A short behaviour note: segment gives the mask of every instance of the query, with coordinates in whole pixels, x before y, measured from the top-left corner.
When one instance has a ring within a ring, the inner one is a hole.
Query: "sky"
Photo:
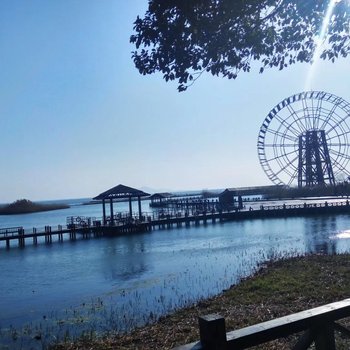
[[[178,93],[176,83],[166,83],[160,74],[141,76],[134,66],[131,56],[132,46],[129,42],[134,20],[145,13],[148,0],[62,0],[58,1],[36,0],[0,0],[0,157],[2,161],[0,175],[0,203],[9,202],[22,198],[37,200],[92,197],[118,184],[139,188],[149,188],[155,191],[176,191],[264,185],[271,185],[270,181],[260,166],[256,148],[258,133],[264,119],[271,109],[286,97],[303,91],[311,68],[309,64],[299,64],[282,71],[270,69],[259,75],[258,68],[249,73],[243,73],[233,80],[204,75],[186,92]],[[321,62],[314,67],[308,83],[312,89],[326,91],[350,101],[350,65],[348,59],[340,59],[333,64]]]

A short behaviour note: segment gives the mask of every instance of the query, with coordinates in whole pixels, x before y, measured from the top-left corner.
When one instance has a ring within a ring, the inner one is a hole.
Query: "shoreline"
[[[170,349],[199,339],[197,319],[199,315],[218,313],[226,318],[227,331],[240,328],[325,304],[348,298],[350,293],[350,254],[340,254],[338,255],[309,255],[266,262],[251,276],[242,280],[220,294],[208,299],[202,300],[192,306],[178,310],[171,314],[160,318],[154,323],[134,330],[123,335],[118,335],[111,332],[103,336],[90,335],[73,342],[68,341],[51,346],[51,350],[67,350],[93,348],[98,349]],[[262,345],[258,349],[288,349],[296,338],[292,336]],[[345,324],[350,325],[350,319]],[[348,343],[346,348],[350,348]]]

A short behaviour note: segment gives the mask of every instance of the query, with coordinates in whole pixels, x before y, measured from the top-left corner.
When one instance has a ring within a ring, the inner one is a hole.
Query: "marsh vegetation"
[[[7,215],[20,214],[47,211],[62,209],[66,209],[70,207],[65,204],[54,204],[56,203],[48,204],[36,203],[31,201],[27,199],[21,199],[9,204],[7,204],[0,207],[0,215]]]
[[[176,346],[199,340],[198,323],[197,319],[199,315],[218,313],[225,317],[228,331],[279,317],[325,304],[344,299],[349,297],[350,283],[350,255],[346,254],[338,255],[314,255],[284,259],[263,264],[253,276],[242,280],[237,284],[213,298],[199,301],[195,305],[182,309],[145,326],[124,335],[109,333],[99,337],[94,333],[72,342],[68,340],[51,347],[55,350],[90,349],[170,349]],[[289,349],[291,344],[295,344],[296,336],[292,336],[262,345],[257,349]],[[339,349],[349,349],[350,342],[336,333],[337,344]],[[341,324],[349,326],[350,320],[344,319]]]

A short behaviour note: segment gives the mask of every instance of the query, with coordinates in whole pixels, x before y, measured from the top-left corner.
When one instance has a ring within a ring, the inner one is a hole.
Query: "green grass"
[[[299,299],[303,301],[314,299],[330,302],[336,297],[341,296],[347,297],[350,290],[350,259],[348,255],[338,255],[334,256],[311,256],[280,261],[268,264],[268,268],[261,269],[257,275],[241,283],[234,288],[227,292],[227,296],[237,297],[237,293],[245,296],[237,299],[242,303],[258,303],[273,295],[276,301],[281,303],[286,300],[294,300]]]
[[[311,308],[350,297],[350,255],[343,254],[329,256],[317,255],[287,259],[266,264],[253,276],[243,280],[228,290],[217,296],[208,300],[204,300],[191,307],[180,310],[171,315],[162,318],[156,323],[135,330],[129,334],[121,335],[112,334],[98,338],[82,339],[75,342],[67,342],[52,347],[57,350],[69,349],[170,349],[176,346],[199,340],[198,325],[198,316],[213,313],[218,313],[225,317],[227,331],[236,329]],[[281,339],[255,348],[256,349],[290,349],[292,344],[297,340],[296,335],[285,339]],[[350,342],[336,335],[338,349],[350,349]],[[345,325],[350,322],[345,319]]]

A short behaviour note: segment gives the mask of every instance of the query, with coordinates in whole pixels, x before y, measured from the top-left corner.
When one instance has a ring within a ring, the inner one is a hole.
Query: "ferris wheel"
[[[332,94],[320,91],[309,91],[293,95],[283,100],[270,111],[263,122],[259,132],[257,146],[260,164],[270,180],[277,185],[299,186],[332,185],[337,181],[348,179],[350,172],[346,169],[350,159],[350,104],[343,99]]]

